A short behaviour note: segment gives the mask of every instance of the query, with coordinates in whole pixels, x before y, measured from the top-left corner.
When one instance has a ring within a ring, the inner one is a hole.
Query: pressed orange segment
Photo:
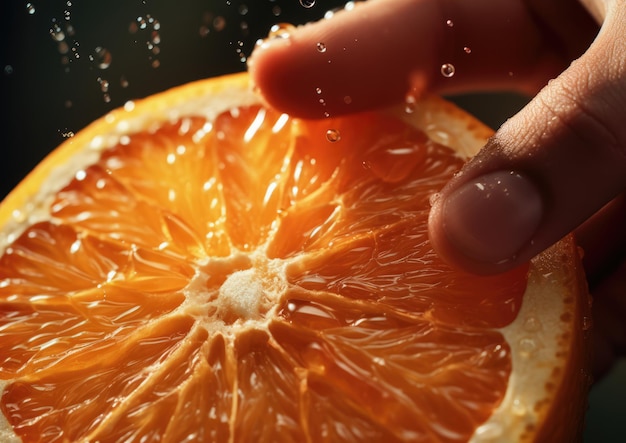
[[[117,124],[115,140],[86,165],[78,167],[46,202],[44,213],[11,237],[0,259],[0,407],[11,434],[25,442],[98,441],[265,441],[269,442],[378,441],[467,442],[507,398],[517,355],[503,330],[517,320],[527,288],[528,266],[495,277],[478,277],[454,271],[440,261],[430,246],[426,229],[430,199],[460,167],[463,161],[455,152],[395,115],[379,112],[319,121],[298,120],[254,104],[241,104],[212,115],[178,114],[121,134]]]

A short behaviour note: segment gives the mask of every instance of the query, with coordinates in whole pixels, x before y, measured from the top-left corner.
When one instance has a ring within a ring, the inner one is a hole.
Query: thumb
[[[528,260],[578,226],[626,188],[626,8],[617,6],[608,11],[603,27],[588,51],[557,78],[551,81],[525,108],[503,125],[477,156],[467,163],[459,175],[450,181],[435,200],[430,214],[429,227],[431,240],[438,253],[451,264],[476,273],[496,273],[512,268]]]

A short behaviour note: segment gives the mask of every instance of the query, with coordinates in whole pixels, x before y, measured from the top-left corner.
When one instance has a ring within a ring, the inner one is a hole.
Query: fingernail
[[[462,186],[447,197],[443,207],[443,227],[449,241],[461,253],[473,260],[485,263],[502,263],[514,259],[520,249],[531,240],[541,221],[543,214],[543,203],[539,191],[528,178],[516,172],[498,171],[481,176]]]

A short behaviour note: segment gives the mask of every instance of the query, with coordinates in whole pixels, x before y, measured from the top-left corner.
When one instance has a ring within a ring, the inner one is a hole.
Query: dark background
[[[298,24],[319,19],[329,10],[343,5],[343,1],[317,1],[314,7],[305,9],[298,0],[49,0],[0,0],[0,200],[48,153],[64,140],[70,133],[78,131],[90,122],[131,99],[137,99],[182,83],[226,73],[245,70],[245,56],[249,55],[257,39],[266,36],[272,24],[283,22]],[[593,389],[585,442],[621,442],[626,431],[623,415],[626,392],[626,365],[624,361],[612,374]],[[525,103],[525,98],[508,94],[477,94],[452,98],[495,129]],[[64,38],[52,36],[58,29],[64,33]]]

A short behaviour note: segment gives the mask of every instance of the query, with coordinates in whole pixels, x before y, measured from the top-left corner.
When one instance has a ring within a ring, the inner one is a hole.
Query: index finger
[[[378,0],[356,4],[352,11],[342,11],[331,18],[300,27],[287,38],[269,40],[256,49],[250,60],[249,69],[256,86],[267,101],[278,109],[296,116],[316,118],[353,112],[397,102],[409,94],[418,95],[425,91],[444,93],[471,89],[500,88],[534,90],[543,83],[547,75],[559,73],[564,63],[545,41],[545,35],[522,0],[499,1],[475,0],[468,2],[455,2],[432,0]],[[448,66],[448,71],[442,72],[442,66]]]

